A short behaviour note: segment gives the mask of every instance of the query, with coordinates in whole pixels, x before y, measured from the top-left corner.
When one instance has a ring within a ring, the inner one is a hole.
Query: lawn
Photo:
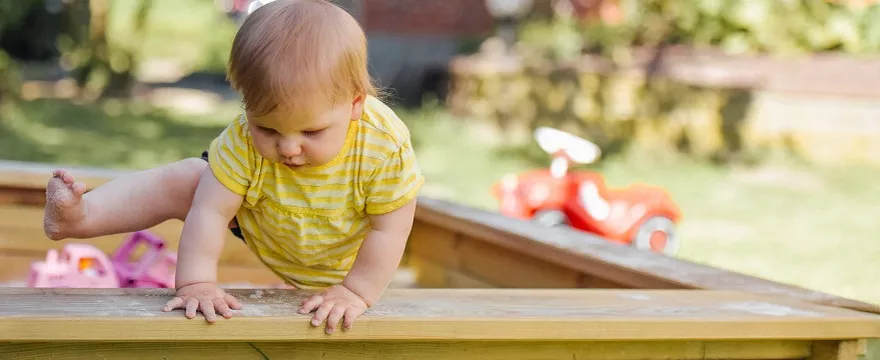
[[[880,168],[861,165],[815,168],[789,163],[778,163],[751,168],[721,167],[674,156],[656,157],[633,150],[602,161],[595,169],[603,172],[611,186],[623,186],[636,182],[645,182],[665,187],[683,209],[684,219],[679,231],[683,244],[679,257],[692,261],[873,303],[880,303],[880,287],[876,287],[880,242],[876,241],[876,214],[880,213],[880,186],[875,177]],[[152,108],[143,104],[77,105],[61,100],[40,100],[4,106],[0,126],[0,158],[15,160],[121,168],[144,168],[199,154],[238,110],[232,103],[209,114],[191,115]],[[540,157],[534,157],[536,147],[531,148],[528,156],[501,148],[472,120],[452,117],[441,108],[431,107],[416,111],[399,110],[400,115],[410,127],[421,164],[428,179],[424,195],[453,200],[490,211],[495,205],[487,189],[503,174],[542,165]]]
[[[854,164],[821,167],[781,161],[754,167],[724,167],[667,154],[660,156],[637,151],[630,151],[605,160],[594,169],[603,172],[610,186],[622,186],[642,182],[665,187],[683,210],[684,220],[680,228],[682,246],[679,257],[695,262],[873,303],[880,304],[880,288],[876,285],[880,270],[880,243],[877,239],[876,214],[880,213],[880,182],[876,181],[880,167]],[[531,157],[517,156],[481,141],[487,137],[484,133],[467,135],[466,127],[439,112],[433,116],[414,117],[410,120],[417,140],[422,133],[426,140],[419,148],[419,155],[431,181],[425,194],[454,199],[471,205],[492,210],[495,205],[487,190],[492,183],[505,173],[540,165]],[[478,152],[487,156],[473,156]]]

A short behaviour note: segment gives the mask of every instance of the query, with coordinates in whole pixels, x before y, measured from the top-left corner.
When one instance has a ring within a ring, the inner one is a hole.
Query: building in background
[[[419,103],[427,93],[436,93],[441,100],[445,95],[448,62],[459,52],[474,51],[482,40],[493,34],[494,21],[488,12],[484,0],[334,0],[338,4],[351,12],[363,25],[369,40],[369,53],[371,70],[379,85],[389,90],[393,102],[403,105],[414,105]]]

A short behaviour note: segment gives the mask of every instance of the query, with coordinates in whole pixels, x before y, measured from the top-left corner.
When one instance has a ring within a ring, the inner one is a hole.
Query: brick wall
[[[362,22],[368,32],[381,32],[420,35],[442,35],[465,36],[491,34],[493,27],[493,20],[486,8],[484,0],[362,0]]]

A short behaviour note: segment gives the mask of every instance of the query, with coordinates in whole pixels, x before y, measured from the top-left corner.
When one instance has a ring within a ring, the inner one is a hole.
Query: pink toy
[[[111,259],[122,287],[131,288],[173,288],[175,283],[176,252],[165,251],[166,244],[162,239],[146,231],[137,231],[113,253]],[[142,244],[147,247],[146,252],[137,259],[131,259],[136,247]]]
[[[54,248],[48,251],[46,260],[32,263],[27,287],[68,288],[174,288],[177,257],[176,252],[167,252],[165,243],[162,239],[146,231],[140,231],[134,233],[116,249],[110,258],[99,249],[91,245],[78,243],[69,243],[64,246],[60,254]],[[135,249],[140,245],[146,246],[146,251],[135,259]]]
[[[45,261],[36,262],[32,263],[30,275],[27,282],[28,287],[45,288],[113,288],[118,287],[119,281],[111,263],[104,253],[95,247],[85,244],[70,243],[63,247],[59,256],[58,251],[53,249],[48,251]]]

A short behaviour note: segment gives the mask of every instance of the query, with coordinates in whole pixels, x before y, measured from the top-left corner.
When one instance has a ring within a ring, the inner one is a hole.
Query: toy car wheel
[[[536,222],[544,226],[550,227],[559,226],[568,226],[569,224],[568,219],[564,212],[557,210],[543,210],[536,212],[532,219],[532,221]]]
[[[675,255],[679,248],[679,241],[677,237],[675,225],[670,218],[660,216],[656,217],[651,217],[641,224],[632,242],[633,246],[641,250],[658,252],[670,256]]]

